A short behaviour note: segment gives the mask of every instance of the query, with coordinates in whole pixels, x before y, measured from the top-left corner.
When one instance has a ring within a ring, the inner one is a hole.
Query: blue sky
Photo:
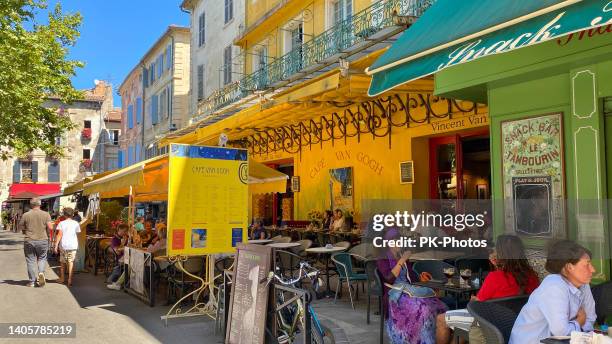
[[[70,52],[70,58],[85,61],[85,67],[77,71],[77,76],[73,78],[73,85],[79,89],[92,88],[94,84],[94,79],[107,80],[111,82],[115,88],[115,106],[120,108],[120,97],[116,95],[116,90],[123,80],[140,59],[170,24],[189,26],[189,15],[181,11],[179,7],[182,0],[60,0],[65,12],[80,12],[83,17],[81,28],[81,35],[76,45]],[[48,0],[49,9],[53,9],[58,0]]]

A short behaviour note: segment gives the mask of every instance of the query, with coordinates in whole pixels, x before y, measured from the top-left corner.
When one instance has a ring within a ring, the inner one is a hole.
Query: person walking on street
[[[56,255],[59,249],[60,253],[60,264],[61,262],[59,283],[64,283],[64,279],[66,268],[67,266],[68,274],[68,281],[67,286],[72,287],[73,268],[73,264],[76,256],[76,252],[78,248],[78,242],[77,233],[81,232],[79,223],[73,219],[74,211],[72,208],[64,208],[63,214],[66,219],[58,224],[56,237],[54,243],[54,251]]]
[[[40,209],[41,203],[40,198],[34,198],[30,200],[31,209],[22,216],[19,223],[19,227],[25,236],[24,241],[24,251],[27,267],[29,280],[28,287],[34,287],[37,281],[39,287],[43,287],[46,283],[44,273],[47,261],[48,239],[48,233],[53,227],[53,223],[50,214]]]

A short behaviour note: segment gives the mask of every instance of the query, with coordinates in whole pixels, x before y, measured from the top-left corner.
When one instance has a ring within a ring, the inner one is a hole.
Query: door
[[[457,135],[430,139],[430,198],[434,200],[454,200],[463,198],[464,192],[462,165],[461,138]]]

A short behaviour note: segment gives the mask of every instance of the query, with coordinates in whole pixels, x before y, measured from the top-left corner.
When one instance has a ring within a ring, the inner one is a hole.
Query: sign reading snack
[[[515,232],[526,235],[551,237],[555,236],[554,230],[559,230],[559,234],[564,233],[564,214],[563,197],[564,193],[563,152],[563,142],[562,113],[534,117],[513,121],[502,122],[502,151],[504,194],[506,210],[505,215],[507,228],[513,228]]]
[[[247,151],[242,149],[171,144],[169,161],[168,210],[168,255],[197,255],[234,252],[236,242],[246,240],[248,217],[248,186],[244,181],[245,170],[248,171]],[[237,233],[241,234],[243,238],[236,238]]]
[[[234,268],[234,277],[231,290],[231,301],[229,307],[229,316],[227,322],[226,344],[263,344],[265,339],[266,312],[268,303],[268,284],[259,282],[266,279],[271,268],[271,248],[267,246],[238,244],[238,251]]]

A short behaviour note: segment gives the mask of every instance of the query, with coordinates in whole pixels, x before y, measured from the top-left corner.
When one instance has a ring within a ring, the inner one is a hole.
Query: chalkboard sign
[[[514,227],[516,232],[529,235],[548,235],[552,233],[552,185],[550,176],[541,176],[537,177],[516,177],[512,178],[515,215],[515,220]]]
[[[266,312],[268,303],[268,289],[265,282],[259,282],[266,279],[271,268],[271,258],[272,252],[270,247],[258,245],[238,244],[236,260],[234,267],[234,278],[231,290],[231,299],[229,307],[229,315],[225,344],[263,344],[265,339]]]
[[[404,162],[400,162],[400,184],[405,184],[414,183],[414,176],[413,161],[406,161]]]

